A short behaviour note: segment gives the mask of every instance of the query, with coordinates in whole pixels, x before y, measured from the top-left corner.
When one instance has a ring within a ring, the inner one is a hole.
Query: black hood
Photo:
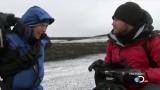
[[[133,42],[140,39],[144,39],[149,38],[149,37],[152,32],[154,28],[152,25],[153,21],[152,17],[151,16],[147,11],[143,10],[144,12],[144,14],[141,25],[137,28],[134,29],[136,30],[131,30],[134,32],[131,32],[126,35],[122,37],[120,37],[116,36],[114,32],[113,33],[113,29],[108,35],[108,36],[111,40],[115,42],[119,45],[124,47],[125,46],[132,43]]]

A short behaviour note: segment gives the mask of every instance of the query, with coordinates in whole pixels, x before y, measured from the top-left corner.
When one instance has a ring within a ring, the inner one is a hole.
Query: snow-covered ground
[[[107,36],[103,36],[101,37],[94,37],[86,39],[76,40],[66,41],[68,40],[51,40],[52,43],[84,43],[97,42],[106,42],[108,38]]]
[[[94,79],[94,72],[89,72],[88,70],[88,66],[94,61],[98,59],[104,59],[105,55],[106,54],[93,54],[95,55],[91,55],[83,57],[70,60],[57,61],[51,62],[46,62],[45,65],[45,76],[42,85],[44,86],[44,90],[91,90],[94,86],[95,88]]]

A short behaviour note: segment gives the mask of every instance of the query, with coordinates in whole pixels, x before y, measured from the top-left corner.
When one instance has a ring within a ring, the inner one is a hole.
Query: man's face
[[[33,31],[33,37],[37,39],[40,39],[41,35],[46,32],[47,26],[48,28],[48,23],[41,23],[34,25],[32,29]]]
[[[114,20],[113,18],[113,24],[112,22],[113,29],[115,34],[120,35],[124,35],[128,33],[132,30],[133,30],[133,26],[130,25],[121,20],[115,18]]]

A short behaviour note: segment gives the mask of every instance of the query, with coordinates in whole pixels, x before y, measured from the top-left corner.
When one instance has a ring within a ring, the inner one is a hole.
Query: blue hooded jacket
[[[26,12],[22,17],[21,20],[24,25],[27,26],[28,30],[27,28],[28,31],[23,34],[25,35],[20,36],[15,33],[11,33],[6,36],[7,40],[9,43],[9,48],[14,49],[16,49],[18,46],[20,49],[19,51],[21,56],[25,55],[30,48],[30,46],[27,40],[28,38],[32,36],[32,28],[29,26],[39,23],[46,22],[50,24],[53,22],[54,22],[54,20],[46,11],[41,8],[37,6],[32,6],[34,7],[29,8]],[[44,48],[47,41],[46,39],[42,38],[41,37],[40,44],[41,42],[40,53],[39,52],[40,56],[38,59],[38,64],[36,65],[34,65],[17,73],[13,78],[13,86],[12,84],[13,90],[27,90],[31,88],[33,89],[31,90],[43,90],[42,86],[40,84],[43,79],[44,75]]]

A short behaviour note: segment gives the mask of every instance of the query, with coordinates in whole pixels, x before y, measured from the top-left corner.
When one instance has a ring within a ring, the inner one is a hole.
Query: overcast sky
[[[30,7],[34,5],[40,6],[41,7],[48,11],[50,15],[54,18],[55,18],[55,22],[51,25],[48,28],[47,33],[49,36],[58,37],[64,37],[62,36],[70,37],[70,36],[74,37],[87,36],[91,36],[105,34],[110,32],[112,28],[112,18],[111,18],[116,8],[121,4],[126,2],[127,1],[133,1],[138,3],[141,7],[149,12],[152,16],[154,20],[153,24],[155,28],[160,30],[160,1],[158,0],[5,0],[1,1],[0,6],[0,10],[1,12],[14,13],[16,16],[21,17],[26,10]]]

